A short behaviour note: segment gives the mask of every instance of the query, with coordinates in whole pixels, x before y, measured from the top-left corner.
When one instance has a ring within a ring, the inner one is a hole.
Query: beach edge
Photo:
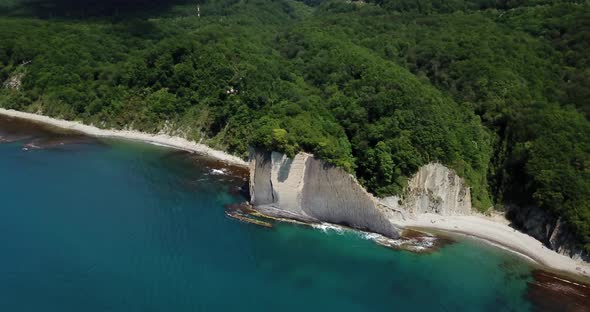
[[[64,129],[79,132],[92,137],[115,138],[124,139],[162,145],[172,148],[196,153],[205,156],[213,158],[232,165],[247,168],[248,163],[239,157],[220,150],[214,149],[204,144],[189,140],[185,138],[163,134],[153,134],[132,130],[103,129],[76,121],[71,121],[50,117],[43,115],[19,111],[10,109],[0,108],[0,115],[16,118]]]

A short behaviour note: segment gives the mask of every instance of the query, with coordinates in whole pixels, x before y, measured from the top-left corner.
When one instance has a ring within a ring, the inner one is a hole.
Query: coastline
[[[590,279],[590,264],[575,260],[547,248],[540,242],[528,235],[514,229],[508,225],[508,221],[502,218],[494,218],[477,215],[467,216],[444,216],[433,214],[422,214],[403,221],[392,222],[402,228],[448,233],[466,236],[478,239],[495,246],[517,254],[536,264],[557,272],[579,278]],[[235,156],[183,138],[160,134],[155,135],[137,131],[123,130],[109,130],[83,124],[79,122],[62,120],[41,115],[0,108],[0,115],[31,121],[55,127],[74,131],[95,137],[103,137],[125,139],[159,145],[200,154],[242,168],[248,168],[247,162]]]
[[[528,235],[510,227],[508,221],[502,217],[489,217],[477,215],[465,216],[444,216],[433,214],[421,214],[395,224],[402,227],[424,231],[439,231],[445,233],[456,234],[474,238],[516,254],[534,263],[557,273],[565,274],[578,279],[583,278],[587,283],[590,278],[590,264],[575,260],[567,256],[558,253],[546,247],[539,241]]]
[[[92,126],[83,124],[79,122],[63,120],[36,114],[0,108],[0,115],[27,120],[55,127],[79,132],[91,136],[96,137],[117,138],[143,142],[153,144],[160,145],[176,149],[192,152],[219,160],[232,165],[247,168],[247,162],[238,157],[219,150],[215,150],[207,145],[188,140],[184,138],[171,136],[163,134],[152,134],[130,130],[112,130],[102,129]]]

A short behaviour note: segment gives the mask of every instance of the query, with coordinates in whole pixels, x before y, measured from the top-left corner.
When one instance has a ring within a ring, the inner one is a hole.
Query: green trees
[[[424,164],[435,161],[445,163],[467,179],[472,188],[473,205],[482,210],[505,203],[536,205],[563,218],[578,234],[581,244],[590,244],[589,158],[590,70],[587,51],[590,33],[590,6],[587,1],[554,1],[436,0],[404,1],[381,0],[355,4],[337,0],[292,2],[286,0],[202,1],[202,18],[195,17],[193,2],[158,2],[142,11],[142,5],[117,9],[116,2],[67,5],[62,0],[33,2],[17,0],[0,6],[0,82],[23,73],[21,91],[0,88],[0,106],[33,111],[108,127],[129,127],[154,133],[164,128],[245,157],[250,144],[291,154],[304,150],[354,173],[367,188],[381,196],[400,193],[408,178]]]
[[[487,191],[485,175],[491,153],[489,136],[473,112],[461,106],[428,84],[423,82],[395,63],[384,60],[374,51],[355,44],[347,32],[347,28],[356,26],[353,14],[350,19],[338,19],[335,23],[347,24],[340,27],[320,27],[315,20],[304,23],[278,38],[277,45],[285,58],[298,65],[291,68],[291,72],[300,73],[309,84],[320,90],[327,106],[343,127],[352,146],[352,153],[356,160],[356,173],[361,182],[373,192],[383,196],[399,193],[404,186],[406,178],[416,172],[420,166],[433,161],[443,162],[450,165],[471,181],[474,188],[474,204],[484,210],[491,205]]]
[[[527,141],[523,143],[527,159],[525,169],[533,199],[543,208],[564,218],[577,233],[586,244],[586,249],[590,248],[590,211],[589,207],[590,199],[590,123],[579,113],[572,109],[563,109],[554,106],[537,108],[524,118],[523,122],[528,122],[530,127],[522,139]]]

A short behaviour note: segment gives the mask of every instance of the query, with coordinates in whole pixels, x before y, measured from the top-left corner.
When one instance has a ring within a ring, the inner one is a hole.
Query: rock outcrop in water
[[[276,216],[296,219],[308,222],[327,222],[345,225],[381,234],[391,238],[398,238],[400,230],[390,222],[383,208],[373,196],[364,190],[353,176],[343,170],[316,158],[309,154],[300,153],[291,159],[282,154],[274,152],[267,152],[251,149],[250,154],[250,192],[252,205],[262,212]]]

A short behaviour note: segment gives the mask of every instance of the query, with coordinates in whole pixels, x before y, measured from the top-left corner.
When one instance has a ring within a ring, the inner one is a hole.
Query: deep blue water
[[[286,224],[278,224],[271,229],[241,222],[224,215],[224,205],[244,201],[236,191],[239,183],[226,176],[211,175],[207,162],[195,156],[145,144],[116,141],[86,141],[44,149],[22,150],[28,139],[0,145],[0,311],[176,311],[528,311],[531,307],[525,296],[531,268],[512,255],[470,240],[460,241],[432,254],[420,255],[384,248],[353,232],[341,234]]]

